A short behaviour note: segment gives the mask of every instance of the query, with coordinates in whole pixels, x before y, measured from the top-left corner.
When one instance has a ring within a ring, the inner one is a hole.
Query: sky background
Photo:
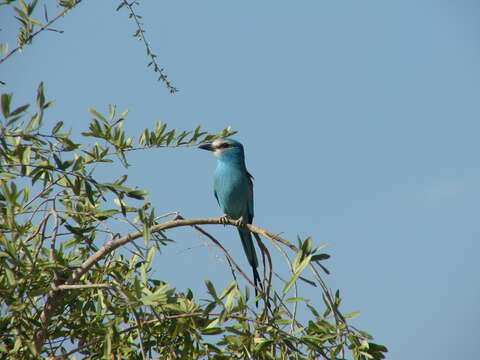
[[[173,128],[191,129],[200,124],[213,133],[231,125],[246,148],[247,167],[255,177],[255,224],[294,241],[297,235],[313,237],[316,245],[329,244],[326,251],[333,257],[325,263],[332,273],[325,278],[331,289],[341,289],[343,312],[361,311],[354,324],[374,335],[377,342],[389,347],[388,359],[477,359],[480,328],[479,245],[480,176],[478,153],[480,129],[480,2],[476,0],[330,1],[144,1],[138,9],[157,59],[180,92],[172,96],[146,67],[148,61],[141,43],[130,36],[136,28],[125,11],[115,12],[116,2],[84,1],[69,15],[54,25],[65,33],[43,32],[29,46],[0,65],[1,92],[15,92],[14,105],[33,101],[38,83],[45,80],[47,99],[56,99],[56,106],[46,114],[52,123],[62,120],[76,133],[87,129],[89,106],[106,113],[109,103],[130,111],[125,127],[133,135],[161,120]],[[174,150],[155,150],[130,155],[130,169],[99,168],[107,182],[116,174],[129,174],[129,184],[148,189],[157,214],[178,210],[186,218],[221,216],[211,189],[215,161],[211,154],[192,148]],[[189,287],[204,294],[203,278],[210,278],[221,288],[231,281],[231,273],[203,238],[187,229],[170,233],[178,241],[157,257],[154,275],[182,289]],[[209,227],[243,266],[247,265],[236,233],[233,228]],[[17,26],[6,7],[0,7],[0,41],[14,46]],[[318,292],[305,286],[305,295],[317,303]],[[282,258],[275,254],[274,266],[285,268]]]

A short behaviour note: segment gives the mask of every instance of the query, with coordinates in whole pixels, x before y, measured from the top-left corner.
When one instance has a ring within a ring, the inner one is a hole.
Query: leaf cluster
[[[0,122],[0,331],[0,359],[36,359],[40,357],[63,359],[78,357],[85,359],[233,359],[344,359],[350,356],[356,360],[383,359],[387,348],[373,342],[372,336],[346,322],[359,313],[342,314],[340,292],[331,293],[316,270],[328,271],[322,262],[330,257],[321,251],[325,246],[314,247],[312,238],[298,239],[298,247],[263,230],[255,232],[264,260],[264,279],[256,297],[251,295],[249,286],[242,288],[236,276],[237,270],[252,285],[251,281],[217,240],[190,221],[189,225],[209,238],[227,257],[234,280],[220,291],[211,281],[205,280],[207,299],[189,289],[179,290],[152,275],[153,261],[172,240],[164,229],[181,217],[175,213],[158,215],[148,200],[148,191],[128,183],[128,152],[192,146],[236,133],[228,127],[217,133],[206,132],[199,126],[191,130],[173,129],[161,121],[133,137],[123,129],[129,111],[118,113],[115,106],[109,105],[106,115],[94,109],[88,110],[92,117],[86,130],[77,135],[66,129],[62,120],[50,125],[45,115],[54,103],[47,100],[42,82],[37,89],[35,105],[13,106],[13,94],[2,94],[0,100],[2,118]],[[27,44],[40,32],[52,29],[51,24],[77,6],[82,0],[58,0],[59,13],[50,20],[44,5],[44,24],[35,17],[39,7],[37,0],[4,0],[0,5],[11,5],[20,26],[17,47],[8,52],[7,44],[0,44],[3,54],[0,63]],[[146,37],[141,17],[134,9],[140,2],[122,0],[116,10],[126,8],[137,27],[133,36],[144,43],[150,66],[172,93],[177,91],[159,65]],[[273,268],[270,255],[258,234],[270,240],[287,261],[291,278],[284,280]],[[106,179],[98,174],[98,169],[106,165],[123,165],[124,175]],[[302,296],[300,283],[318,287],[321,306]],[[282,290],[278,292],[272,283],[272,273],[282,282]],[[301,309],[311,314],[306,321],[300,321],[297,315]],[[314,279],[307,278],[306,269],[310,270]],[[174,214],[178,216],[170,221],[163,220]],[[122,247],[115,245],[115,240],[122,240]],[[263,300],[261,308],[252,306]]]
[[[0,43],[0,64],[16,52],[23,49],[25,45],[31,44],[32,40],[40,33],[47,30],[60,33],[64,31],[52,28],[53,23],[64,16],[82,2],[82,0],[58,0],[57,13],[50,19],[48,12],[49,2],[43,1],[43,12],[44,22],[40,21],[38,17],[42,7],[37,0],[32,0],[29,2],[26,0],[4,0],[0,2],[0,6],[10,6],[13,11],[20,26],[17,33],[17,46],[9,50],[9,43]],[[176,93],[178,90],[168,78],[168,76],[158,62],[157,57],[145,35],[146,31],[142,22],[142,16],[137,13],[136,8],[140,5],[139,1],[131,0],[133,1],[121,0],[117,6],[116,11],[126,8],[128,11],[128,18],[135,22],[136,29],[133,34],[133,37],[143,42],[147,56],[149,60],[147,67],[153,69],[154,73],[158,75],[158,81],[162,82],[170,93]],[[0,84],[5,85],[4,81],[0,81]]]
[[[128,111],[117,113],[116,106],[109,106],[107,115],[89,108],[92,117],[87,130],[76,141],[61,121],[51,125],[44,123],[45,113],[54,103],[45,99],[44,85],[40,84],[37,90],[35,111],[29,113],[30,105],[12,106],[13,94],[1,94],[0,152],[0,296],[2,303],[0,318],[0,358],[35,358],[39,355],[65,359],[74,354],[86,359],[111,358],[219,359],[242,358],[269,359],[341,359],[349,350],[355,359],[382,359],[386,348],[371,342],[371,336],[348,325],[346,319],[357,314],[342,315],[340,311],[340,295],[323,291],[325,309],[323,313],[298,294],[297,280],[318,285],[301,274],[306,269],[319,264],[330,256],[319,252],[324,246],[314,248],[311,237],[299,242],[292,260],[287,256],[292,277],[284,282],[283,292],[278,292],[268,284],[253,300],[248,286],[242,290],[236,279],[220,292],[211,281],[204,281],[210,299],[201,299],[190,290],[179,291],[162,280],[151,277],[153,259],[171,240],[164,231],[152,231],[166,215],[157,216],[148,199],[148,192],[128,185],[127,173],[108,182],[97,176],[95,171],[103,164],[116,163],[128,167],[128,152],[157,148],[191,146],[234,134],[228,127],[213,135],[198,127],[190,131],[177,131],[160,122],[135,138],[127,135],[123,127]],[[96,258],[99,249],[130,230],[143,233],[143,244],[132,242],[124,248],[105,252],[107,256]],[[303,324],[295,317],[300,303],[312,312],[312,318]],[[251,305],[261,299],[267,299],[259,311]],[[80,279],[75,276],[78,269],[89,268]]]

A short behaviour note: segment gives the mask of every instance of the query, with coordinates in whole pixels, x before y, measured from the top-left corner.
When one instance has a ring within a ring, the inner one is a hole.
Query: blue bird
[[[253,185],[252,176],[247,170],[245,164],[244,148],[241,143],[232,139],[227,139],[219,138],[210,143],[202,144],[199,148],[213,152],[213,154],[217,159],[217,166],[214,175],[214,194],[223,212],[225,217],[235,220],[238,219],[239,223],[251,224],[254,216]],[[258,266],[258,261],[251,234],[246,228],[239,226],[238,230],[243,247],[247,257],[248,261],[252,268],[255,287],[255,292],[257,295],[257,286],[260,282],[260,278],[257,270]]]

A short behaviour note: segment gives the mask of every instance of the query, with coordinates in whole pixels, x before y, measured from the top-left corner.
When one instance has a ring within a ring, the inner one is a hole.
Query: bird
[[[257,285],[261,286],[260,279],[258,272],[258,261],[251,233],[251,232],[241,224],[252,224],[254,213],[253,182],[253,176],[247,171],[245,163],[245,158],[243,145],[239,142],[230,138],[220,138],[211,142],[200,145],[200,149],[211,151],[217,159],[217,165],[214,174],[214,195],[224,215],[222,219],[228,219],[237,220],[239,234],[245,254],[252,269],[256,296],[258,295],[257,290]]]

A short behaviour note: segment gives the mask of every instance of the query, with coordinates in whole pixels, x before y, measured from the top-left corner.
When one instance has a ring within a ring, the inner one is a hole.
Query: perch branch
[[[62,285],[75,285],[85,273],[86,273],[96,264],[116,249],[137,239],[143,237],[144,231],[138,231],[126,235],[122,237],[114,238],[105,243],[99,250],[92,255],[70,275],[69,279]],[[62,292],[57,289],[52,289],[47,296],[44,306],[39,318],[42,327],[36,333],[34,337],[35,348],[38,354],[40,354],[44,343],[47,338],[48,332],[48,327],[51,319],[54,314],[62,304]],[[154,233],[180,227],[188,227],[198,225],[226,225],[237,226],[237,221],[229,219],[226,221],[220,218],[201,218],[199,219],[174,219],[151,227],[150,232]],[[250,224],[243,224],[247,229],[253,233],[258,234],[277,241],[294,251],[298,251],[297,247],[279,236],[260,228]],[[325,291],[326,287],[318,274],[311,264],[311,268],[315,276],[320,282]]]

